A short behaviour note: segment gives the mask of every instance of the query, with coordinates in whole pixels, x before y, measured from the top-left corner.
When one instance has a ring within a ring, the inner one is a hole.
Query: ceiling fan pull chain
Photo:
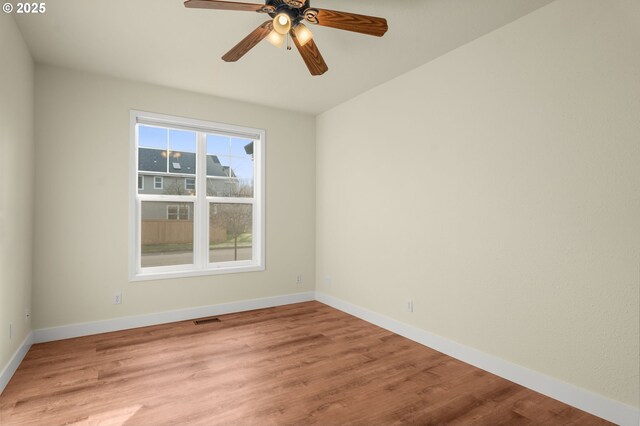
[[[287,34],[287,50],[291,50],[290,40],[290,36],[288,32]]]

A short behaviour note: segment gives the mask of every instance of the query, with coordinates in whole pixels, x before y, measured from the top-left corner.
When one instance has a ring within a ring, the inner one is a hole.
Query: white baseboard
[[[278,306],[314,300],[314,292],[301,293],[232,302],[223,304],[199,307],[135,316],[125,317],[86,323],[74,324],[50,328],[34,330],[34,343],[40,343],[77,337],[115,331],[199,318]]]
[[[33,342],[33,332],[29,332],[29,333],[25,338],[12,357],[4,368],[0,374],[0,394],[3,392],[6,386],[24,358],[31,346]]]
[[[638,426],[640,422],[640,409],[613,400],[546,375],[485,353],[480,351],[378,313],[366,309],[326,294],[316,292],[316,300],[407,338],[484,370],[560,401],[622,426]]]

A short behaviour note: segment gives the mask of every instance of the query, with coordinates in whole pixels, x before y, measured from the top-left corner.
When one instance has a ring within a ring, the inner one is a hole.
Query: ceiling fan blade
[[[312,24],[360,33],[381,37],[387,32],[388,28],[386,19],[382,18],[356,14],[352,13],[322,9],[311,9],[305,10],[304,15],[305,19]]]
[[[296,37],[294,31],[291,29],[290,34],[296,46],[309,70],[312,75],[321,75],[328,71],[328,67],[312,38],[303,47]]]
[[[242,40],[221,58],[227,62],[234,62],[238,60],[261,41],[272,31],[273,27],[272,20],[268,20],[262,24]]]
[[[188,0],[184,2],[184,6],[188,8],[216,9],[221,10],[251,11],[260,12],[267,12],[264,4],[244,3],[219,0]]]

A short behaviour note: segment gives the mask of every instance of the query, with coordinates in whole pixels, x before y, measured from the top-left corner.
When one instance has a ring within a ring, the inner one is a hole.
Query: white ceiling
[[[264,40],[237,63],[225,63],[219,58],[252,30],[265,21],[266,16],[258,13],[184,8],[181,0],[55,0],[47,3],[47,12],[42,15],[14,15],[36,62],[95,72],[113,76],[310,113],[319,113],[448,52],[551,2],[553,0],[311,0],[312,7],[345,11],[383,17],[388,20],[389,32],[381,38],[310,25],[315,40],[329,67],[329,71],[322,76],[312,78],[295,48],[290,51],[277,49]]]

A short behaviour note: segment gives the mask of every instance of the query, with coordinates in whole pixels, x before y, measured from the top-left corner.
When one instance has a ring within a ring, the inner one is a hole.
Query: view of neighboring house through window
[[[264,269],[262,196],[263,188],[261,178],[264,131],[152,114],[132,112],[132,133],[136,163],[134,174],[138,180],[138,189],[132,199],[132,279],[141,279],[163,276],[179,276]],[[145,190],[145,179],[154,184]]]

